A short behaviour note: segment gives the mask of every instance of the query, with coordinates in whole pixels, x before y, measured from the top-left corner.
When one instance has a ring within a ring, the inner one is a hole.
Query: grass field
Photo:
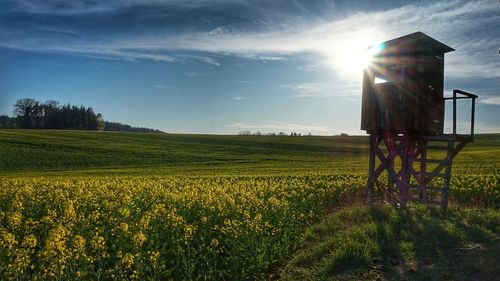
[[[180,280],[240,280],[273,278],[323,280],[354,279],[427,279],[433,273],[446,277],[446,270],[453,270],[450,281],[461,272],[472,278],[498,276],[499,270],[486,270],[491,263],[485,261],[474,267],[466,267],[458,272],[452,265],[458,258],[448,252],[456,248],[467,248],[469,244],[481,244],[480,253],[473,249],[470,257],[458,260],[458,264],[479,258],[498,260],[500,151],[500,135],[480,135],[454,161],[450,195],[454,204],[469,205],[474,209],[488,207],[487,212],[461,211],[452,207],[449,214],[439,216],[417,207],[409,211],[420,216],[402,215],[391,209],[348,208],[338,213],[337,209],[359,199],[366,183],[368,144],[367,137],[297,137],[186,135],[57,131],[0,130],[0,278],[21,280],[42,279],[74,280],[119,279]],[[431,242],[408,239],[416,235],[428,237],[442,223],[449,236],[434,235]],[[390,248],[386,241],[393,239],[403,248]],[[366,217],[355,228],[347,222]],[[431,258],[436,266],[421,267]],[[344,258],[351,246],[359,250]],[[483,275],[472,275],[472,270],[482,269]],[[337,248],[349,239],[350,246]],[[382,235],[375,225],[387,229]],[[397,265],[391,265],[390,258],[398,260]],[[475,229],[483,221],[484,227]]]
[[[344,163],[354,161],[353,165],[365,166],[365,157],[368,148],[365,137],[282,137],[191,135],[83,132],[73,131],[33,131],[5,130],[0,132],[0,148],[3,156],[0,163],[0,171],[21,172],[83,169],[87,170],[106,169],[155,169],[160,168],[166,171],[185,170],[186,168],[213,167],[221,166],[227,172],[227,167],[236,168],[242,167],[246,171],[248,166],[254,167],[254,171],[264,171],[269,168],[309,170],[313,171],[319,169],[328,171],[338,163]]]

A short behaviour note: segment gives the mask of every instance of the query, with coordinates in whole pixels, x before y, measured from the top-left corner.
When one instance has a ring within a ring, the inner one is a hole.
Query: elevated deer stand
[[[367,189],[367,200],[372,203],[378,201],[385,202],[405,209],[409,201],[428,204],[438,204],[445,210],[447,206],[451,174],[452,160],[468,143],[473,141],[475,106],[477,96],[460,90],[453,90],[453,97],[443,97],[444,53],[454,50],[453,49],[420,32],[418,32],[385,42],[378,46],[379,52],[375,57],[371,65],[365,69],[363,79],[362,120],[361,128],[370,134],[370,146],[369,173]],[[470,135],[457,134],[456,124],[457,118],[457,103],[458,99],[471,99]],[[452,100],[453,112],[453,134],[443,134],[445,103]]]

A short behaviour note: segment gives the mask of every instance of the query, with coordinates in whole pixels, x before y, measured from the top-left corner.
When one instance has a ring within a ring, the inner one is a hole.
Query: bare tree
[[[39,102],[31,98],[24,98],[17,100],[15,104],[14,105],[14,114],[21,122],[23,127],[27,128],[31,128],[34,124],[33,123],[37,116],[37,110],[39,106]]]

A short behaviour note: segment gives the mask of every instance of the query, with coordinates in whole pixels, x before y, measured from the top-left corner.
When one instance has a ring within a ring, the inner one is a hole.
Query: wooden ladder
[[[438,145],[429,145],[427,140],[420,140],[416,148],[415,158],[411,160],[418,165],[411,165],[411,172],[410,172],[416,183],[410,183],[409,188],[418,191],[409,193],[416,194],[418,196],[412,196],[410,200],[415,202],[445,206],[447,205],[452,161],[453,141],[448,140],[446,146]],[[444,158],[429,158],[431,152],[442,152],[446,151]],[[431,170],[429,165],[437,165]],[[443,180],[436,180],[440,178]]]

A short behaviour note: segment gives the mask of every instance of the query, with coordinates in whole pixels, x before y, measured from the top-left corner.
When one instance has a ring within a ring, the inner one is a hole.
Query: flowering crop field
[[[242,280],[266,278],[267,271],[282,262],[293,250],[304,228],[315,223],[331,209],[360,198],[366,182],[366,138],[360,137],[264,137],[160,135],[140,134],[104,134],[76,132],[0,131],[0,276],[1,280],[108,280],[112,279],[169,280]],[[500,172],[500,137],[486,135],[464,150],[454,163],[450,197],[455,202],[497,209],[500,205],[499,185]]]
[[[70,279],[107,279],[111,278],[166,279],[240,279],[263,276],[263,271],[284,256],[292,246],[302,227],[322,213],[327,205],[336,205],[349,194],[358,194],[364,182],[364,177],[351,175],[324,176],[304,175],[305,176],[245,177],[160,178],[121,177],[90,179],[49,178],[4,180],[0,187],[0,220],[2,227],[0,231],[0,275],[8,278],[33,279],[57,278]]]

